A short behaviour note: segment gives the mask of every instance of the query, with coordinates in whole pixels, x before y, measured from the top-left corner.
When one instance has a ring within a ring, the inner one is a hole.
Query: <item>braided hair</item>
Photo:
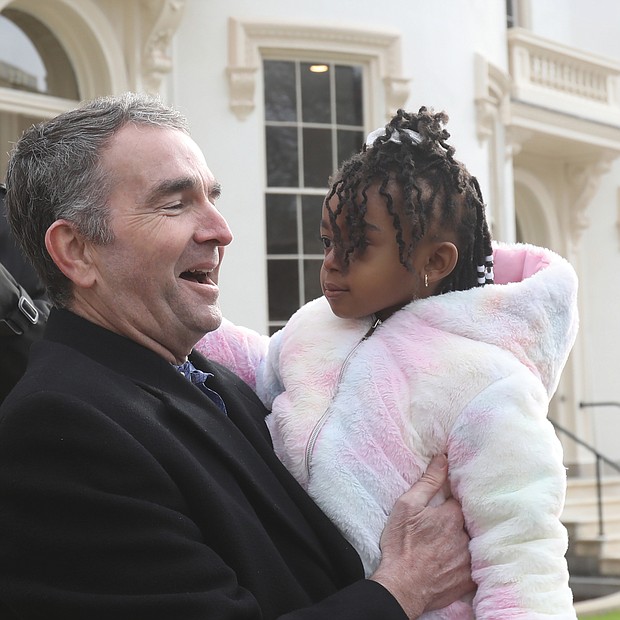
[[[365,223],[368,189],[375,184],[393,221],[400,261],[407,269],[411,269],[411,257],[416,243],[430,230],[446,229],[453,231],[457,238],[458,259],[454,270],[442,280],[437,290],[439,294],[456,290],[463,290],[493,282],[491,237],[485,215],[485,207],[478,182],[454,156],[455,149],[446,142],[451,135],[444,129],[449,117],[443,112],[436,113],[422,106],[417,114],[399,111],[371,143],[364,146],[363,150],[343,163],[330,182],[330,189],[325,201],[336,246],[340,247],[347,265],[352,254],[363,251],[366,246]],[[395,182],[401,188],[402,196],[390,194],[390,184]],[[346,239],[337,223],[341,214],[346,228]],[[330,208],[329,203],[336,196],[336,208]]]

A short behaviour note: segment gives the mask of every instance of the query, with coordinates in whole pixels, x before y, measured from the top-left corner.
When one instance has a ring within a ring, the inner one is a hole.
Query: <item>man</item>
[[[383,561],[374,575],[364,580],[360,559],[274,456],[263,418],[267,413],[251,390],[236,376],[190,351],[199,338],[220,324],[217,281],[223,249],[233,238],[215,203],[221,191],[180,115],[150,97],[130,95],[97,100],[26,131],[15,147],[9,164],[7,204],[11,226],[45,282],[54,305],[43,340],[33,346],[28,371],[0,408],[0,527],[4,533],[0,551],[0,616],[4,618],[225,619],[284,618],[416,618],[426,610],[444,606],[470,589],[467,540],[460,511],[454,500],[434,509],[424,506],[446,480],[445,458],[435,459],[424,480],[400,500],[382,537]],[[204,374],[195,386],[180,371],[192,374],[186,363],[187,357]]]

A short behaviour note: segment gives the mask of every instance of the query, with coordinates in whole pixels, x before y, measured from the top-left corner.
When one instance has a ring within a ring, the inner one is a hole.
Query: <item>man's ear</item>
[[[95,282],[95,272],[91,258],[91,244],[83,238],[73,223],[66,220],[61,219],[55,221],[48,229],[45,236],[45,245],[52,259],[65,276],[78,287],[89,288]]]
[[[450,274],[454,269],[458,260],[458,250],[455,244],[448,241],[432,243],[424,272],[428,276],[428,285],[438,283]]]

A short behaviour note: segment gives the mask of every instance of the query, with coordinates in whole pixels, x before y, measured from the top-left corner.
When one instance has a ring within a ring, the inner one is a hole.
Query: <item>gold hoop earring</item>
[[[425,288],[428,288],[428,275],[426,272],[424,275],[424,284]]]

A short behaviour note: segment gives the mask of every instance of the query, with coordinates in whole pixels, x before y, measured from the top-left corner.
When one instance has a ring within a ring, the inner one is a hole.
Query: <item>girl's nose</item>
[[[324,268],[329,271],[336,270],[341,270],[342,266],[343,258],[343,251],[335,246],[333,244],[326,252],[324,256],[323,265]]]

